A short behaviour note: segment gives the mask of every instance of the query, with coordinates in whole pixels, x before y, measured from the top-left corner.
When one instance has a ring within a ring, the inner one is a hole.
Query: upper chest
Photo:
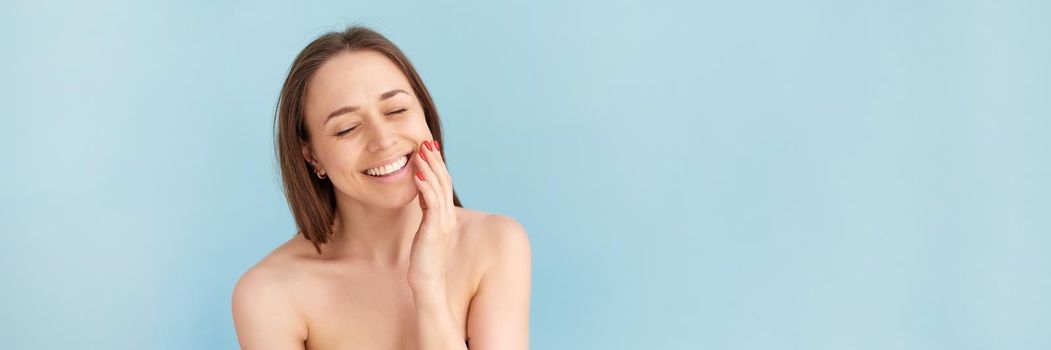
[[[295,287],[295,299],[307,322],[308,336],[307,344],[309,349],[415,349],[416,340],[416,314],[412,292],[407,283],[407,267],[395,268],[381,268],[362,266],[333,266],[329,265],[303,279],[300,285]],[[447,295],[449,304],[457,323],[465,334],[469,307],[480,280],[482,271],[476,262],[463,255],[450,254],[447,270]]]

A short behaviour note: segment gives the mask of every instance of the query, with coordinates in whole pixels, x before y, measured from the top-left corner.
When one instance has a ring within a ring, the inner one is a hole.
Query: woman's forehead
[[[374,90],[361,92],[375,92],[385,88],[396,87],[403,88],[408,86],[408,80],[395,63],[382,54],[372,51],[360,51],[343,53],[332,57],[319,67],[311,84],[321,89],[352,90]],[[396,84],[404,84],[397,86],[390,86]]]
[[[307,113],[313,115],[314,108],[337,108],[345,106],[366,106],[379,102],[379,97],[385,92],[400,88],[411,93],[412,89],[405,75],[394,62],[382,54],[373,51],[344,52],[329,59],[320,67],[311,80],[307,89]]]

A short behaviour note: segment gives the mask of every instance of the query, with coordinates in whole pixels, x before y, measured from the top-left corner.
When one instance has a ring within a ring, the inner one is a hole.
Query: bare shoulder
[[[282,304],[291,304],[292,301],[290,297],[293,291],[288,289],[296,283],[294,279],[302,277],[300,258],[304,253],[304,240],[300,235],[296,235],[276,248],[245,272],[236,283],[234,290],[234,301],[249,302],[259,298],[280,299],[283,300],[268,300],[272,302],[281,301]]]
[[[279,246],[245,272],[238,281],[234,291],[251,291],[261,287],[273,285],[280,286],[288,282],[297,275],[294,271],[297,257],[302,249],[299,242],[300,236],[297,235]]]
[[[529,310],[531,283],[531,256],[529,238],[523,225],[508,215],[479,213],[473,215],[473,221],[466,224],[465,235],[475,238],[484,249],[479,249],[479,255],[485,258],[482,276],[470,303],[466,336],[472,348],[501,349],[528,349]]]
[[[471,209],[458,208],[457,212],[459,223],[462,227],[461,231],[462,241],[490,259],[497,259],[510,253],[522,253],[529,254],[530,246],[528,235],[524,226],[515,219],[507,215],[490,213]]]
[[[242,275],[234,287],[232,298],[232,311],[238,338],[243,348],[254,348],[254,345],[286,345],[293,347],[302,345],[307,336],[306,324],[300,312],[294,304],[293,291],[288,289],[296,276],[289,250],[291,240],[276,249]]]

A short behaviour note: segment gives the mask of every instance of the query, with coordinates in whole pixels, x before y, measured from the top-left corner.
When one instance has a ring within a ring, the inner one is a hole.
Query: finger
[[[427,181],[428,177],[424,173],[421,168],[425,166],[424,162],[417,157],[412,158],[416,158],[417,172],[413,176],[414,182],[416,185],[420,194],[421,207],[424,211],[423,220],[420,226],[429,226],[431,223],[431,213],[438,208],[436,204],[439,202],[437,195],[432,185]]]
[[[446,198],[451,200],[452,196],[452,181],[439,144],[436,140],[432,140],[433,152],[436,165],[432,163],[432,167],[438,177],[441,184],[443,185],[442,188]]]
[[[419,155],[415,157],[417,172],[423,177],[422,186],[432,192],[433,200],[428,200],[427,205],[430,209],[444,210],[443,200],[444,195],[440,190],[440,184],[425,154],[427,152],[426,147],[421,144],[421,149],[417,154]]]
[[[443,167],[440,160],[440,156],[434,147],[434,146],[432,141],[425,141],[421,143],[420,152],[424,154],[424,157],[431,169],[436,175],[437,187],[439,190],[446,186],[447,180],[443,178],[441,171],[438,169]],[[444,190],[441,190],[442,197],[446,197]]]
[[[438,191],[442,194],[444,213],[446,219],[451,218],[454,214],[455,206],[452,199],[453,195],[451,178],[448,173],[448,170],[441,153],[439,143],[435,140],[431,140],[425,144],[429,147],[429,152],[427,152],[429,163],[440,184]]]

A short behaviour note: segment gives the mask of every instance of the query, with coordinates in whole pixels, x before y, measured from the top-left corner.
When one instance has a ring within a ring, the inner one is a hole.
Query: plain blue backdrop
[[[407,3],[231,1],[223,2],[7,2],[0,13],[0,161],[0,349],[236,349],[230,309],[231,288],[244,271],[295,232],[274,163],[272,122],[277,95],[292,58],[315,36],[354,23],[370,25],[396,42],[416,64],[443,117],[449,162],[458,192],[467,207],[515,216],[530,232],[534,261],[531,344],[542,349],[1051,349],[1051,78],[1051,6],[1041,1],[598,1]]]

